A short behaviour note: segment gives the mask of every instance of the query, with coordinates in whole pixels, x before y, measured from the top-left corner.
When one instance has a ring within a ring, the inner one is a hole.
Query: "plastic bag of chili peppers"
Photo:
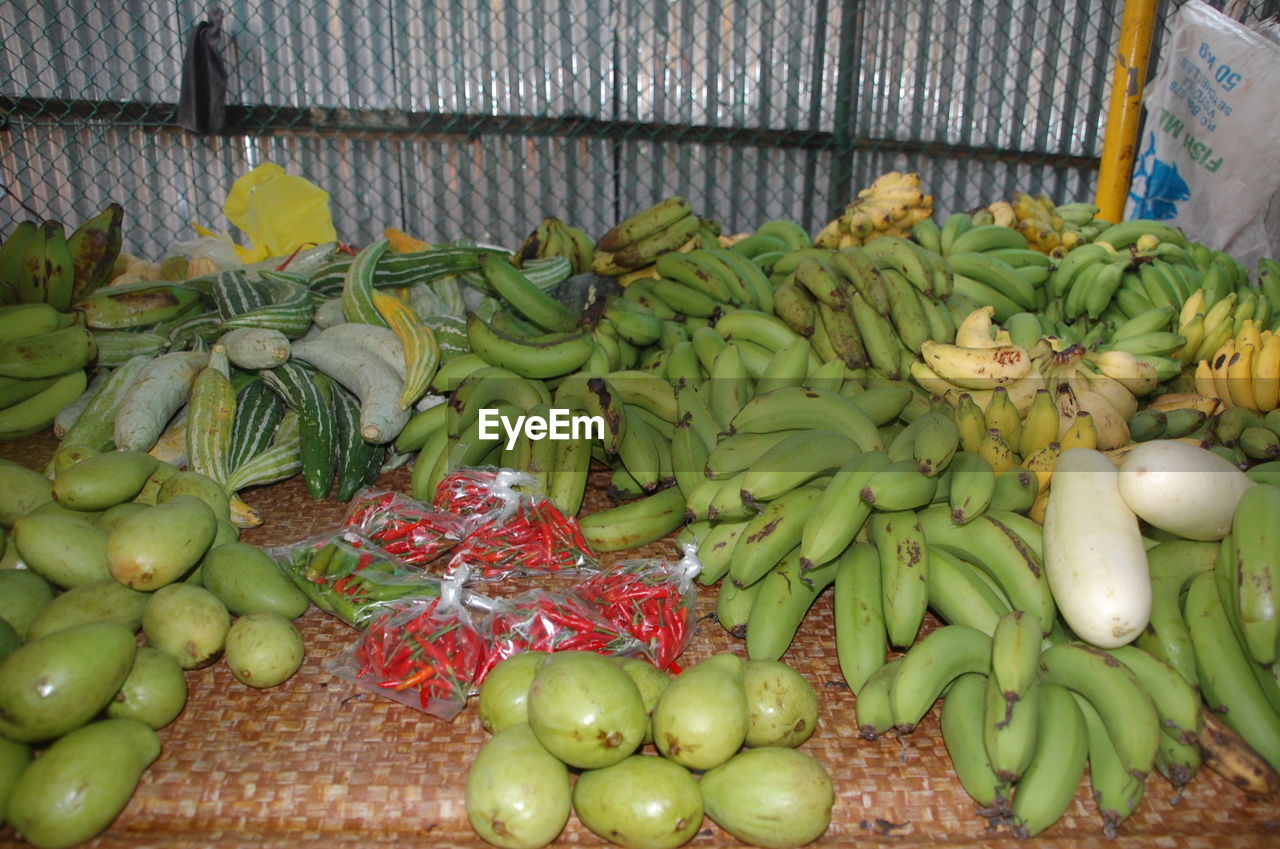
[[[641,642],[646,648],[646,653],[658,668],[678,672],[675,662],[692,640],[697,592],[694,580],[702,569],[693,545],[685,545],[683,558],[677,561],[654,559],[621,561],[586,576],[571,591],[606,619]]]
[[[533,486],[535,478],[520,471],[489,466],[479,467],[469,467],[463,466],[449,473],[439,483],[434,494],[434,507],[464,517],[481,518],[484,514],[509,509],[522,497],[523,491]]]
[[[601,615],[599,611],[572,591],[558,592],[536,588],[496,602],[490,614],[490,642],[494,650],[490,665],[484,672],[506,657],[528,650],[556,651],[575,650],[589,651],[601,654],[637,656],[652,660],[643,643]]]
[[[596,568],[596,563],[576,519],[562,513],[551,500],[534,493],[516,491],[514,487],[530,476],[508,470],[480,468],[462,468],[445,478],[437,490],[436,505],[447,511],[474,511],[475,519],[468,534],[452,551],[444,574],[449,575],[465,565],[474,580],[488,580]]]
[[[355,494],[342,525],[354,529],[377,544],[385,551],[408,563],[425,564],[453,549],[467,534],[470,524],[465,518],[396,492],[366,488]]]
[[[355,627],[362,628],[389,603],[412,597],[435,597],[440,595],[441,580],[418,567],[405,563],[353,529],[313,537],[294,544],[266,550],[288,576],[316,606]]]
[[[464,708],[468,698],[477,693],[484,674],[492,667],[493,648],[488,638],[487,602],[462,589],[458,580],[444,583],[441,595],[434,598],[407,598],[382,606],[351,647],[328,663],[329,672],[366,690],[450,721]]]

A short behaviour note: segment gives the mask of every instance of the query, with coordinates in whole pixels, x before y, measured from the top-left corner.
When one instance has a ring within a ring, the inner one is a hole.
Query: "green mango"
[[[135,497],[159,465],[159,460],[143,451],[126,450],[107,452],[87,457],[54,477],[52,484],[52,497],[61,504],[75,510],[103,510],[128,501]]]
[[[35,639],[65,628],[89,622],[108,621],[120,623],[135,633],[141,626],[143,613],[150,595],[129,588],[109,577],[104,579],[69,589],[45,606],[31,624],[28,635],[29,639]]]
[[[538,667],[550,656],[549,652],[538,650],[526,650],[510,656],[495,665],[485,678],[478,693],[477,708],[482,727],[491,734],[495,734],[515,725],[528,722],[527,699],[529,688]]]
[[[36,507],[52,500],[52,483],[45,475],[11,460],[0,459],[0,526],[9,527]]]
[[[7,801],[22,772],[31,763],[33,756],[32,748],[28,745],[11,741],[0,736],[0,827],[6,822],[5,813]]]
[[[114,505],[104,511],[97,521],[98,526],[105,530],[110,531],[125,518],[146,510],[149,506],[136,501],[128,501]]]
[[[137,647],[134,633],[128,628],[115,622],[94,622],[71,627],[28,642],[8,657],[0,666],[0,735],[18,742],[37,742],[56,738],[85,724],[107,705],[127,676],[132,666]]]
[[[3,663],[3,661],[23,644],[23,639],[8,621],[0,618],[0,663]]]
[[[816,728],[819,708],[817,696],[809,682],[797,671],[783,662],[765,659],[746,660],[744,667],[744,687],[748,704],[749,722],[745,745],[749,747],[774,746],[797,747],[809,738]]]
[[[465,784],[465,808],[470,824],[482,839],[500,849],[537,849],[554,841],[566,825],[572,809],[572,790],[567,767],[543,746],[528,724],[522,723],[503,730],[486,741],[472,761]]]
[[[628,849],[675,849],[692,839],[701,827],[703,820],[703,802],[698,782],[687,769],[662,757],[636,754],[610,766],[582,773],[575,784],[573,806],[578,819],[596,835]]]
[[[21,638],[25,639],[31,623],[45,606],[54,598],[56,591],[52,585],[37,573],[28,569],[8,569],[0,571],[0,619],[7,620]]]
[[[38,849],[63,849],[88,841],[106,829],[128,803],[143,772],[160,755],[161,743],[154,730],[143,723],[133,719],[105,719],[78,728],[55,742],[21,774],[10,796],[7,811],[10,823],[26,842]]]
[[[605,656],[587,651],[562,651],[554,653],[539,666],[531,683],[527,697],[528,723],[547,750],[568,765],[583,769],[604,767],[624,759],[639,747],[648,727],[648,719],[639,688],[624,670]]]
[[[740,841],[754,846],[788,849],[805,845],[818,839],[829,826],[835,799],[831,779],[822,764],[809,755],[790,747],[763,747],[744,751],[704,774],[700,782],[706,814],[719,826]]]
[[[209,549],[201,564],[203,586],[219,598],[232,614],[237,615],[266,611],[276,613],[290,620],[301,616],[309,607],[309,599],[281,570],[274,560],[261,549],[249,543],[232,542]]]
[[[653,742],[652,731],[652,714],[659,698],[671,681],[671,676],[648,661],[640,658],[627,656],[614,656],[614,661],[625,670],[639,688],[649,721],[643,741],[644,745]]]
[[[190,495],[178,495],[120,521],[109,533],[106,543],[106,559],[110,574],[123,584],[142,591],[155,590],[176,581],[197,564],[205,554],[213,540],[217,527],[216,518],[204,502]]]
[[[672,679],[657,701],[652,717],[652,737],[663,755],[690,769],[707,770],[725,762],[737,752],[744,743],[749,725],[749,716],[744,684],[743,660],[733,653],[721,652],[694,664]]]
[[[220,600],[205,588],[190,583],[175,583],[163,587],[152,594],[143,615],[143,630],[149,645],[164,651],[174,658],[183,669],[192,669],[211,664],[223,650],[231,622],[230,614]]]
[[[190,470],[182,470],[170,476],[161,486],[157,494],[156,504],[161,504],[180,495],[194,496],[204,502],[218,519],[230,521],[230,498],[224,487],[208,476]]]
[[[305,655],[303,641],[298,631],[287,618],[273,611],[258,611],[239,616],[232,623],[225,639],[224,656],[235,677],[245,685],[260,688],[277,686],[292,676],[300,667]]]
[[[147,505],[153,505],[157,503],[160,489],[167,480],[181,471],[179,468],[167,462],[160,461],[155,470],[149,477],[141,489],[133,498],[135,502]]]
[[[82,511],[73,509],[63,505],[56,501],[51,500],[35,507],[26,515],[31,516],[41,516],[54,515],[64,517],[83,519],[96,523],[105,511]]]
[[[155,648],[144,646],[138,649],[130,673],[106,709],[110,718],[125,718],[139,720],[155,730],[163,727],[176,718],[185,706],[188,690],[185,672],[170,655]]]
[[[96,525],[92,518],[78,516],[59,510],[37,510],[20,519],[13,527],[14,542],[23,560],[28,567],[56,586],[69,588],[111,577],[107,564],[107,532]]]

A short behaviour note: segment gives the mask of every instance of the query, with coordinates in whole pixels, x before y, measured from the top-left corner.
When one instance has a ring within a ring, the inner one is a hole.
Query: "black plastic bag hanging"
[[[225,63],[218,47],[222,31],[223,11],[215,8],[209,12],[208,19],[196,25],[190,32],[184,61],[176,123],[188,131],[205,134],[217,134],[224,130],[226,121],[225,100],[228,76]]]

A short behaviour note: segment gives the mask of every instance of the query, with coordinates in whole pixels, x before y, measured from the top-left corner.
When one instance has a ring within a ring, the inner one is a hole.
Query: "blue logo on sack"
[[[1190,187],[1179,173],[1176,164],[1157,159],[1155,155],[1155,135],[1153,131],[1149,136],[1149,144],[1138,160],[1132,177],[1129,195],[1136,207],[1131,217],[1158,220],[1173,219],[1178,214],[1177,203],[1191,199]]]

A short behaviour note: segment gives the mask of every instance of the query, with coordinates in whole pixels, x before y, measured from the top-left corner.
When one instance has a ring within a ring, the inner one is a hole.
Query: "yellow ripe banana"
[[[1054,466],[1062,451],[1062,445],[1055,440],[1048,443],[1033,453],[1026,456],[1022,463],[1022,467],[1034,472],[1037,476],[1039,492],[1043,494],[1049,487]]]
[[[1211,361],[1206,359],[1197,363],[1193,378],[1197,394],[1203,397],[1218,398],[1216,386],[1214,382]]]
[[[1018,446],[1019,453],[1028,458],[1035,455],[1046,446],[1056,441],[1059,431],[1059,414],[1050,392],[1046,388],[1037,391],[1030,407],[1023,419]]]
[[[1159,384],[1159,378],[1154,367],[1126,351],[1120,350],[1112,350],[1090,356],[1091,361],[1103,374],[1120,382],[1133,394],[1140,397],[1149,394],[1155,390]]]
[[[943,379],[960,386],[971,389],[992,389],[998,385],[1007,385],[1026,376],[1031,370],[1032,359],[1029,351],[1021,346],[1007,345],[988,348],[969,348],[927,340],[922,344],[921,353],[926,364]]]
[[[1227,375],[1228,389],[1233,405],[1257,410],[1253,389],[1253,361],[1256,349],[1252,344],[1239,345],[1227,365]]]
[[[1262,340],[1260,331],[1253,319],[1247,319],[1242,322],[1241,327],[1235,338],[1237,349],[1242,350],[1245,346],[1250,345],[1256,350],[1262,348]]]
[[[1096,450],[1098,446],[1098,435],[1094,425],[1092,416],[1087,410],[1081,409],[1076,415],[1072,425],[1059,440],[1063,451],[1073,448],[1082,447]]]
[[[1126,420],[1104,396],[1083,386],[1075,392],[1083,412],[1087,412],[1095,434],[1095,448],[1102,450],[1120,447],[1128,443],[1130,435]]]
[[[1252,387],[1257,410],[1265,413],[1277,408],[1280,404],[1280,335],[1272,334],[1265,341],[1261,347],[1254,355],[1253,368],[1254,382]]]
[[[1010,447],[1019,445],[1022,426],[1021,416],[1009,397],[1008,391],[1003,387],[997,387],[993,392],[992,401],[986,408],[984,417],[986,430],[997,430]]]
[[[1220,405],[1216,396],[1196,392],[1194,393],[1165,393],[1152,399],[1144,407],[1148,409],[1164,412],[1189,408],[1198,410],[1209,416],[1213,415],[1217,412]],[[1257,368],[1257,361],[1255,357],[1255,373]],[[1206,373],[1211,381],[1211,372]],[[1213,390],[1211,382],[1207,388]],[[1200,361],[1207,366],[1208,361]]]
[[[1230,339],[1212,354],[1210,361],[1215,389],[1215,394],[1227,408],[1234,407],[1235,403],[1229,390],[1228,371],[1231,359],[1236,354],[1234,339]]]
[[[1184,302],[1181,308],[1179,318],[1179,334],[1186,336],[1183,330],[1196,315],[1204,315],[1208,308],[1205,291],[1202,287],[1192,293]]]
[[[996,343],[993,338],[994,328],[993,324],[994,306],[984,305],[970,312],[956,328],[954,344],[958,346],[975,348],[982,347],[995,347]]]
[[[963,450],[976,454],[985,434],[986,428],[984,411],[971,394],[962,392],[955,401],[953,414],[960,436],[960,442]],[[1055,437],[1056,435],[1056,417],[1055,419]]]
[[[977,453],[990,464],[997,475],[1003,472],[1018,466],[1020,459],[1004,438],[1000,431],[993,428],[986,431]]]
[[[1106,398],[1126,422],[1139,410],[1139,405],[1135,396],[1122,384],[1114,379],[1102,374],[1094,374],[1084,371],[1087,379],[1083,384],[1086,388],[1099,394]]]
[[[910,368],[910,375],[921,388],[933,394],[943,395],[953,390],[963,390],[965,389],[944,379],[922,362],[914,361]]]
[[[1206,333],[1210,333],[1222,323],[1231,321],[1231,317],[1237,298],[1236,293],[1232,292],[1215,303],[1205,314]]]

